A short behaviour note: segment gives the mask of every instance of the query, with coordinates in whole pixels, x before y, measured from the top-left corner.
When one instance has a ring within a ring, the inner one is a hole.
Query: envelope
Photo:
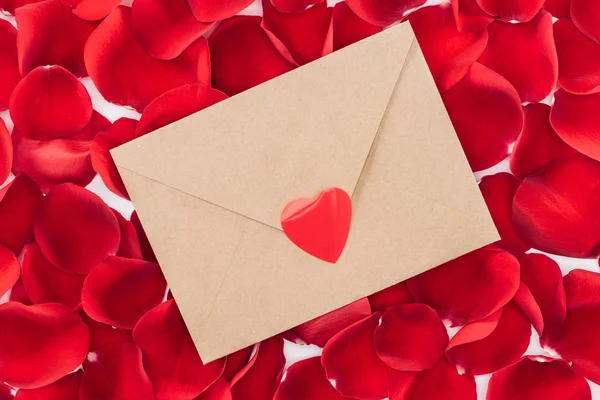
[[[203,362],[208,362],[289,329],[499,239],[497,233],[410,26],[403,23],[247,91],[113,150],[112,154]],[[322,190],[334,187],[343,189],[351,196],[353,213],[348,241],[339,260],[334,264],[321,261],[298,248],[282,232],[279,215],[291,200],[314,196]]]

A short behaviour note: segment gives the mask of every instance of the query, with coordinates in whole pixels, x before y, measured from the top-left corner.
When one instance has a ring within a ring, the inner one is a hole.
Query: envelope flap
[[[279,215],[286,204],[296,198],[313,196],[323,188],[335,186],[353,194],[414,36],[408,24],[402,24],[309,64],[113,150],[112,155],[119,168],[134,172],[264,224],[280,229]]]

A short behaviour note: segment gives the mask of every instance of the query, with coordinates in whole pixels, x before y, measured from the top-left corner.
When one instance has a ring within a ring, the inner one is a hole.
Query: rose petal
[[[370,36],[378,33],[382,31],[381,27],[363,20],[357,15],[351,9],[345,1],[337,4],[333,7],[332,16],[333,42],[333,50],[335,51],[362,40]],[[274,4],[278,0],[271,0]]]
[[[484,318],[498,310],[510,301],[518,289],[519,283],[519,264],[517,259],[511,254],[496,247],[489,246],[484,248],[474,251],[408,280],[407,284],[412,294],[417,301],[427,304],[436,309],[441,318],[450,321],[454,327]]]
[[[571,20],[576,27],[590,38],[600,43],[600,24],[597,22],[600,21],[600,5],[596,2],[591,2],[583,0],[571,0],[570,11]]]
[[[82,20],[71,12],[70,8],[63,4],[62,0],[48,0],[18,8],[16,12],[16,21],[19,28],[17,40],[20,70],[23,77],[38,66],[55,65],[60,65],[79,77],[87,75],[86,69],[83,58],[83,50],[86,42],[96,27],[96,23]]]
[[[405,304],[390,308],[383,313],[380,324],[375,328],[374,339],[374,344],[377,354],[381,360],[391,368],[404,371],[420,371],[433,368],[443,356],[448,340],[448,335],[445,327],[435,310],[424,304]]]
[[[0,245],[0,298],[17,283],[21,274],[21,267],[19,262],[12,251],[4,246]]]
[[[157,98],[147,106],[142,115],[134,135],[137,137],[141,136],[177,121],[187,116],[209,107],[227,98],[225,94],[202,84],[189,84],[173,89],[165,93]]]
[[[221,376],[225,365],[225,359],[220,359],[204,365],[198,354],[177,307],[173,299],[159,305],[141,318],[133,332],[133,339],[142,349],[144,356],[144,366],[154,386],[157,398],[164,399],[176,397],[191,399],[203,392]]]
[[[169,90],[185,84],[198,82],[210,84],[210,64],[208,48],[206,40],[200,39],[190,46],[178,57],[169,61],[157,60],[146,53],[134,38],[130,25],[130,8],[120,5],[104,20],[87,41],[84,53],[85,63],[91,78],[103,97],[113,103],[132,107],[141,112],[152,100]]]
[[[17,302],[26,305],[31,305],[34,303],[29,298],[26,292],[21,278],[19,279],[12,288],[10,295],[9,301],[13,302]]]
[[[157,262],[156,256],[153,251],[136,211],[134,211],[131,216],[131,220],[136,230],[140,244],[143,260],[151,262]]]
[[[5,20],[0,20],[0,111],[6,110],[9,105],[10,95],[21,78],[21,76],[18,65],[17,50],[16,39],[17,41],[17,31],[12,24]],[[0,0],[0,9],[3,2]]]
[[[7,14],[14,15],[15,9],[24,6],[24,5],[39,2],[44,0],[0,0],[0,10]]]
[[[519,96],[515,88],[499,74],[476,62],[463,79],[442,95],[445,105],[470,164],[474,171],[486,169],[495,165],[501,161],[509,154],[509,150],[520,132],[523,124],[523,112]]]
[[[230,0],[226,1],[204,0],[187,0],[197,20],[206,22],[224,20],[236,14],[249,6],[254,0]]]
[[[133,4],[131,10],[131,29],[134,36],[144,50],[152,56],[159,59],[168,60],[176,58],[190,45],[210,29],[215,24],[199,22],[193,15],[187,0],[136,0]],[[152,24],[147,23],[152,20]]]
[[[225,368],[222,375],[227,381],[231,381],[249,362],[254,346],[250,346],[233,353],[227,356]]]
[[[515,88],[519,94],[522,102],[539,102],[548,96],[557,84],[558,74],[558,61],[553,34],[551,14],[543,10],[529,22],[517,24],[499,21],[492,22],[487,28],[489,39],[488,45],[479,60],[480,63],[497,72],[508,80]]]
[[[96,321],[91,318],[84,312],[80,312],[81,317],[88,327],[90,332],[90,351],[95,351],[95,350],[108,345],[116,343],[129,342],[127,343],[133,342],[131,330],[125,330],[116,328]]]
[[[80,18],[85,20],[92,21],[100,20],[106,17],[114,8],[120,4],[120,0],[61,0],[66,5],[72,7],[72,12]]]
[[[518,20],[516,21],[524,22],[529,21],[535,17],[544,4],[544,0],[476,0],[480,7],[488,14],[499,18],[505,21]]]
[[[571,0],[545,0],[544,7],[547,11],[551,13],[555,18],[570,17],[570,4]]]
[[[561,87],[569,92],[577,94],[584,94],[600,91],[600,45],[579,31],[571,21],[567,18],[562,18],[553,25],[555,40],[559,63],[559,71],[558,82]]]
[[[90,155],[92,167],[100,176],[104,183],[110,191],[126,199],[129,198],[124,184],[110,154],[110,150],[134,139],[138,121],[128,118],[120,118],[109,128],[98,134],[91,145],[90,150]]]
[[[452,9],[447,2],[442,5],[422,8],[412,14],[409,19],[429,67],[440,92],[445,92],[456,84],[467,75],[468,71],[484,50],[488,41],[488,32],[484,30],[477,32],[461,33],[457,30]]]
[[[550,106],[540,103],[536,104],[530,104],[524,107],[524,124],[523,129],[516,142],[510,160],[510,168],[512,173],[518,178],[522,180],[533,172],[544,166],[553,160],[576,152],[574,149],[566,144],[557,134],[550,123],[551,110]],[[553,110],[557,107],[555,103]]]
[[[333,48],[332,35],[332,9],[327,7],[327,2],[322,2],[300,13],[293,14],[280,12],[272,5],[270,0],[262,0],[263,14],[262,26],[275,46],[288,61],[295,65],[304,65],[332,52]]]
[[[46,258],[56,267],[66,272],[84,274],[109,256],[117,253],[120,240],[120,230],[119,225],[110,208],[96,195],[82,188],[72,184],[63,184],[54,187],[42,201],[36,212],[34,220],[34,231],[36,240]]]
[[[86,276],[66,273],[51,265],[42,253],[39,247],[36,243],[31,243],[25,246],[23,264],[23,282],[26,292],[34,304],[51,303],[61,303],[72,308],[76,308],[81,302],[81,290]]]
[[[536,300],[533,296],[529,288],[522,282],[521,283],[518,290],[513,299],[514,302],[528,319],[540,336],[543,334],[544,328],[544,321],[542,312]]]
[[[25,244],[33,238],[33,224],[34,214],[39,202],[43,199],[43,195],[34,182],[24,175],[19,175],[12,181],[0,203],[0,244],[12,250],[15,254],[19,254]]]
[[[406,282],[401,282],[397,284],[387,288],[368,297],[372,311],[385,311],[387,308],[406,303],[414,303],[415,301],[407,286]]]
[[[525,178],[515,194],[513,206],[513,227],[524,242],[541,251],[573,257],[597,257],[600,253],[600,214],[600,209],[596,206],[600,200],[600,182],[597,178],[600,173],[600,163],[580,154],[574,154],[554,161]]]
[[[261,27],[261,18],[256,16],[238,16],[223,22],[214,30],[209,39],[211,62],[213,70],[213,80],[216,88],[230,95],[234,95],[289,71],[294,68],[277,50]]]
[[[146,400],[155,398],[152,384],[145,371],[142,362],[142,352],[138,346],[132,343],[116,343],[98,349],[89,355],[83,366],[84,371],[79,390],[79,400],[117,399],[138,400]]]
[[[368,22],[382,27],[390,25],[402,19],[414,9],[424,4],[427,0],[347,0],[348,5],[359,17]]]
[[[79,400],[78,392],[81,379],[83,375],[83,371],[79,370],[62,378],[54,383],[47,386],[36,389],[22,389],[18,391],[14,400]]]
[[[3,383],[0,383],[0,400],[12,400],[14,399],[13,388]]]
[[[11,136],[2,118],[0,118],[0,182],[4,183],[10,174],[13,162],[13,148],[12,143]]]
[[[464,32],[464,33],[483,30],[495,19],[483,11],[478,4],[476,0],[450,0],[457,26],[459,32]]]
[[[25,389],[33,389],[48,385],[58,380],[79,366],[85,358],[88,350],[89,340],[89,330],[75,311],[61,304],[47,304],[28,306],[15,302],[8,302],[0,306],[0,373],[0,380],[13,386]]]
[[[304,11],[308,8],[314,5],[319,4],[325,0],[271,0],[271,3],[278,11],[286,13],[300,13]]]
[[[373,342],[375,330],[383,313],[379,312],[351,325],[329,340],[322,353],[322,364],[326,372],[328,380],[335,382],[334,386],[343,396],[368,400],[378,400],[388,396],[388,381],[387,377],[389,368],[377,355]]]
[[[161,303],[166,293],[167,284],[158,264],[141,260],[127,259],[119,257],[110,257],[90,271],[83,286],[82,295],[82,304],[86,314],[97,321],[123,329],[132,329],[144,314]]]
[[[125,258],[142,260],[143,257],[137,233],[135,227],[132,222],[127,220],[117,211],[113,210],[113,213],[117,219],[119,224],[121,234],[121,238],[117,256]]]
[[[273,400],[304,400],[308,399],[331,400],[342,400],[347,398],[339,393],[332,385],[328,379],[322,366],[320,357],[313,357],[295,363],[289,367],[284,378],[278,388]]]
[[[591,400],[591,394],[589,386],[583,377],[577,374],[566,361],[559,359],[551,359],[543,357],[526,357],[519,362],[493,375],[489,383],[487,395],[487,400]]]
[[[323,348],[328,340],[332,338],[336,334],[350,325],[372,314],[369,302],[366,297],[348,305],[300,325],[294,328],[295,333],[307,344],[313,344]]]
[[[482,319],[464,325],[452,338],[446,350],[449,350],[454,347],[469,343],[475,342],[484,339],[494,332],[497,327],[503,312],[503,307],[497,311]]]
[[[228,382],[224,378],[220,377],[217,381],[195,399],[196,400],[232,400],[232,396],[230,387]]]

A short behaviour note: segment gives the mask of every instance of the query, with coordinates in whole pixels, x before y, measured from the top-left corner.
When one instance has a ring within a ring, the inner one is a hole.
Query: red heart
[[[284,232],[293,243],[306,252],[326,262],[336,263],[345,246],[348,236],[351,222],[352,208],[350,196],[343,190],[338,188],[323,190],[315,199],[300,199],[290,202],[281,213],[281,224]]]

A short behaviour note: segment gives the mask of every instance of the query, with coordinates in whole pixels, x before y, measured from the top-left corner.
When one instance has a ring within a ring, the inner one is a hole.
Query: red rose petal
[[[392,24],[402,19],[415,8],[425,4],[426,0],[347,0],[349,7],[362,19],[373,24],[384,27]]]
[[[26,305],[31,305],[34,303],[29,298],[26,292],[21,278],[19,279],[12,288],[10,295],[9,301],[13,302],[17,302]]]
[[[133,342],[131,330],[123,330],[95,321],[82,311],[80,315],[82,319],[86,324],[90,331],[90,351],[95,351],[95,350],[108,345],[116,343],[129,342]]]
[[[515,194],[513,206],[513,227],[524,242],[541,251],[573,257],[597,257],[600,253],[600,209],[596,206],[600,201],[600,163],[579,154],[574,154],[555,161],[525,178]]]
[[[388,396],[388,381],[387,377],[389,368],[377,355],[373,342],[375,330],[383,313],[379,312],[351,325],[331,338],[323,350],[322,359],[322,364],[326,372],[328,380],[332,381],[333,385],[343,396],[368,400],[378,400]]]
[[[105,19],[89,38],[84,51],[84,56],[87,69],[95,85],[106,100],[121,105],[130,106],[141,112],[152,100],[169,90],[185,84],[198,82],[210,84],[210,63],[207,42],[202,38],[189,47],[178,57],[169,61],[157,60],[145,52],[134,38],[130,25],[130,8],[120,5]]]
[[[214,30],[209,39],[213,72],[213,80],[216,88],[230,95],[234,95],[289,71],[294,68],[277,50],[261,27],[261,18],[256,16],[238,16],[223,22]]]
[[[328,340],[336,334],[350,325],[372,314],[368,298],[364,298],[317,318],[300,325],[294,328],[295,333],[307,344],[314,344],[320,347],[324,347]]]
[[[484,339],[494,332],[497,327],[503,312],[503,307],[497,311],[482,319],[464,325],[452,338],[449,345],[446,350],[449,350],[454,347]]]
[[[547,11],[551,13],[555,18],[570,17],[570,4],[571,0],[545,0],[544,7]]]
[[[596,2],[591,2],[584,0],[571,0],[570,10],[570,14],[573,24],[582,32],[592,39],[599,43],[600,43],[600,5]]]
[[[0,400],[12,400],[14,399],[13,388],[3,383],[0,383]]]
[[[54,383],[44,387],[36,389],[22,389],[18,391],[14,400],[79,400],[78,392],[81,379],[83,375],[83,371],[79,370],[62,378]]]
[[[516,139],[521,130],[523,122],[523,111],[518,93],[510,83],[500,75],[479,63],[475,63],[463,79],[442,95],[445,105],[473,171],[483,170],[495,165],[504,159],[509,153],[509,149]]]
[[[226,1],[204,0],[187,0],[197,20],[206,22],[224,20],[236,14],[249,6],[254,0],[230,0]]]
[[[21,78],[18,65],[16,39],[17,41],[17,31],[12,24],[5,20],[0,20],[0,111],[6,110],[9,104],[10,95]],[[0,0],[0,9],[2,1]]]
[[[36,243],[31,243],[25,246],[23,264],[23,283],[29,297],[34,304],[51,303],[61,303],[72,308],[76,308],[81,302],[81,290],[86,276],[66,273],[56,268],[48,262],[42,253],[39,247]]]
[[[10,174],[13,162],[13,149],[11,136],[3,120],[0,117],[0,181],[1,183],[5,182]]]
[[[580,152],[596,160],[600,160],[600,132],[597,127],[600,123],[600,117],[597,116],[595,111],[600,107],[600,93],[587,95],[575,95],[560,89],[555,94],[555,101],[550,116],[550,121],[559,137],[565,142]]]
[[[231,382],[231,389],[233,399],[255,400],[272,399],[281,379],[285,362],[285,358],[283,352],[283,340],[280,336],[275,336],[260,343],[257,349],[256,355],[246,368],[239,373]]]
[[[141,347],[144,357],[144,366],[154,386],[157,398],[184,398],[191,399],[203,392],[221,376],[225,365],[225,359],[220,359],[204,365],[198,354],[177,307],[173,299],[161,304],[142,317],[133,331],[133,340]]]
[[[390,389],[389,400],[395,400],[477,400],[476,384],[473,376],[468,374],[459,374],[455,366],[451,364],[443,357],[433,369],[414,375],[406,375],[411,373],[396,371],[392,371],[390,375]]]
[[[25,244],[33,238],[33,224],[34,214],[39,203],[43,199],[43,195],[34,182],[24,175],[19,175],[12,181],[0,203],[0,240],[0,244],[12,250],[15,254],[19,254]]]
[[[549,163],[552,160],[574,153],[574,149],[566,144],[557,134],[550,123],[551,107],[541,103],[531,104],[524,107],[524,124],[523,129],[516,142],[510,160],[510,168],[512,173],[518,178],[522,180],[530,174]],[[553,110],[557,107],[555,103]]]
[[[450,0],[457,26],[459,32],[468,32],[479,31],[485,29],[489,23],[490,23],[495,19],[481,9],[476,0]]]
[[[214,23],[204,23],[197,20],[193,15],[187,0],[136,0],[133,4],[131,10],[131,29],[134,36],[145,51],[152,56],[159,59],[168,60],[176,58],[190,45],[212,27]],[[147,21],[152,21],[151,25]]]
[[[105,18],[114,8],[120,4],[120,0],[61,0],[66,5],[72,7],[72,12],[80,18],[89,21],[96,21]]]
[[[407,286],[406,282],[401,282],[397,284],[387,288],[368,297],[372,311],[385,311],[387,308],[406,303],[414,303],[415,301]]]
[[[477,338],[469,342],[467,338],[462,337],[460,330],[450,343],[446,352],[446,356],[450,361],[469,373],[475,375],[491,373],[512,364],[521,358],[530,343],[531,325],[528,319],[514,303],[508,303],[503,309],[496,327],[489,335],[481,339]],[[460,343],[455,345],[454,340]]]
[[[517,24],[499,21],[492,22],[487,28],[489,39],[488,45],[479,60],[480,63],[497,72],[508,80],[515,88],[519,94],[522,102],[539,102],[548,96],[556,85],[558,77],[558,61],[553,34],[551,14],[542,10],[535,18],[528,22]]]
[[[136,229],[132,222],[127,220],[117,211],[113,210],[113,213],[117,219],[120,227],[121,237],[119,248],[117,256],[125,258],[142,260],[143,257],[137,233]]]
[[[488,41],[488,35],[486,30],[469,33],[461,33],[457,30],[452,9],[448,3],[439,6],[425,7],[411,14],[409,19],[429,67],[440,92],[445,92],[459,82],[466,75],[473,64],[480,56],[484,50]],[[484,74],[480,79],[493,81],[493,77],[487,78]],[[479,77],[470,75],[469,82]],[[471,85],[478,84],[475,80]]]
[[[75,311],[61,304],[46,304],[31,306],[26,306],[16,302],[10,302],[0,305],[0,367],[0,379],[13,386],[25,389],[34,389],[53,383],[78,367],[85,358],[88,350],[89,340],[89,330]]]
[[[540,10],[544,4],[544,0],[476,0],[479,5],[487,14],[500,18],[505,21],[517,20],[523,22],[533,19]]]
[[[271,0],[271,3],[278,11],[286,13],[300,13],[304,11],[308,8],[314,5],[319,4],[325,0]]]
[[[544,320],[542,312],[536,300],[528,287],[522,282],[521,283],[518,290],[513,299],[515,303],[521,310],[531,323],[540,336],[543,334],[544,328]]]
[[[250,346],[233,353],[227,356],[225,368],[222,375],[227,381],[231,381],[234,377],[239,372],[249,363],[250,359],[254,346]]]
[[[221,377],[199,396],[194,400],[232,400],[232,396],[231,391],[229,384],[225,379]]]
[[[71,9],[60,0],[48,0],[22,7],[16,11],[16,21],[19,28],[17,41],[20,70],[23,77],[38,66],[55,65],[60,65],[79,77],[87,75],[86,69],[83,58],[83,50],[86,42],[96,27],[95,23],[83,20],[72,13]]]
[[[79,400],[117,399],[138,400],[146,400],[155,398],[152,384],[145,371],[142,362],[142,352],[138,346],[132,343],[116,343],[101,348],[90,354],[83,366],[84,373],[79,390]]]
[[[489,383],[487,395],[487,400],[591,400],[591,394],[589,386],[585,380],[572,369],[566,361],[559,359],[551,359],[543,357],[526,357],[519,362],[493,375]]]
[[[91,163],[93,168],[100,176],[104,183],[110,191],[124,198],[129,198],[124,184],[110,154],[110,150],[134,139],[138,121],[127,118],[120,118],[109,128],[98,134],[91,145],[90,150]]]
[[[17,283],[21,274],[21,266],[14,253],[9,249],[1,245],[0,246],[0,298]]]
[[[83,286],[82,297],[82,304],[86,314],[97,321],[123,329],[132,329],[144,314],[161,303],[166,293],[167,284],[158,264],[141,260],[127,259],[119,257],[110,257],[90,271]]]
[[[333,38],[333,51],[337,50],[362,40],[370,36],[378,33],[382,31],[381,27],[363,20],[357,15],[351,9],[346,2],[337,3],[333,8],[332,16]],[[271,0],[273,2],[278,0]]]
[[[96,195],[83,188],[70,184],[63,184],[54,187],[48,194],[37,209],[34,221],[34,231],[36,240],[47,259],[56,267],[66,272],[84,274],[109,256],[117,253],[120,240],[120,230],[119,225],[110,208]]]
[[[490,246],[469,253],[408,280],[408,287],[416,300],[427,304],[436,309],[442,319],[447,319],[455,326],[460,326],[472,321],[481,319],[495,312],[510,301],[518,289],[519,283],[519,264],[517,259],[511,254],[498,248]]]
[[[140,244],[141,249],[143,257],[143,260],[151,262],[157,262],[157,260],[140,220],[138,216],[136,211],[134,211],[131,216],[131,220],[136,230]]]
[[[15,9],[23,6],[24,5],[39,2],[44,0],[0,0],[0,10],[12,15],[14,15]]]
[[[273,399],[276,400],[304,400],[308,399],[331,400],[342,400],[347,398],[339,393],[331,384],[328,380],[322,366],[320,357],[313,357],[295,363],[289,367]]]
[[[577,94],[583,94],[600,91],[600,45],[579,31],[571,21],[567,18],[562,18],[553,25],[555,40],[559,63],[559,71],[558,82],[561,87],[569,92]]]
[[[136,130],[135,135],[137,137],[141,136],[177,121],[187,116],[209,107],[227,98],[225,94],[202,84],[189,84],[173,89],[165,93],[157,98],[147,106],[142,115]]]
[[[383,313],[380,324],[375,328],[374,339],[374,344],[377,354],[382,361],[393,369],[405,371],[420,371],[433,368],[443,356],[448,340],[448,335],[445,327],[435,310],[424,304],[405,304],[390,308]]]
[[[332,9],[327,7],[327,2],[322,2],[300,13],[293,14],[280,12],[271,4],[270,0],[262,0],[263,10],[263,18],[261,26],[263,27],[275,46],[290,63],[297,65],[304,65],[332,52],[333,47],[332,36]]]

